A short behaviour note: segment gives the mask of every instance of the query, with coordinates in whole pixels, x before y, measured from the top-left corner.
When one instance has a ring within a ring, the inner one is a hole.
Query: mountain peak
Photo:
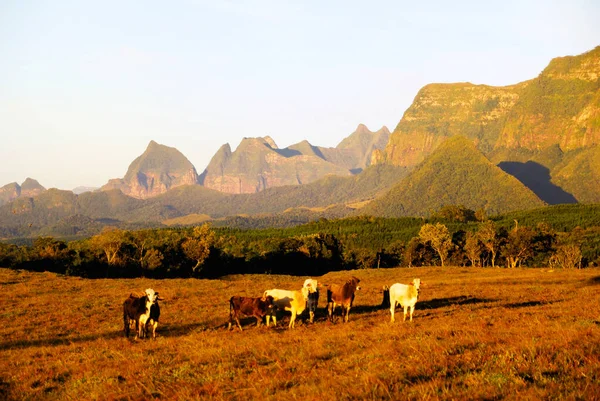
[[[371,132],[365,124],[359,123],[355,131],[356,132],[367,133],[371,133]]]
[[[22,192],[23,191],[43,191],[47,189],[40,185],[38,181],[29,177],[25,179],[25,180],[21,185]]]
[[[198,183],[198,176],[192,163],[180,152],[175,148],[159,144],[152,139],[145,152],[131,163],[123,179],[110,180],[108,184],[100,188],[103,190],[118,189],[127,195],[137,198],[143,199],[161,194],[171,188],[183,185],[192,185]]]

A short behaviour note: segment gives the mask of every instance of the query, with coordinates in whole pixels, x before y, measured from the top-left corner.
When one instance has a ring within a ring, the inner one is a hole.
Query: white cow
[[[420,285],[421,283],[419,278],[415,278],[411,283],[407,285],[398,283],[393,284],[389,289],[390,302],[391,322],[395,322],[394,314],[397,304],[401,305],[404,310],[404,322],[406,319],[407,311],[410,306],[410,322],[412,319],[415,306],[418,299]]]
[[[298,291],[292,291],[276,289],[268,290],[264,292],[264,297],[272,296],[274,300],[273,305],[278,309],[292,312],[291,313],[291,317],[289,325],[289,328],[293,328],[295,325],[296,316],[300,315],[306,308],[308,297],[309,289],[304,287]],[[269,326],[270,317],[272,317],[274,325],[276,325],[276,316],[274,311],[273,314],[266,316],[266,325]]]
[[[308,295],[307,308],[309,312],[309,319],[310,323],[313,323],[315,312],[318,305],[319,294],[318,283],[316,279],[309,279],[311,278],[305,280],[303,287],[308,289]]]

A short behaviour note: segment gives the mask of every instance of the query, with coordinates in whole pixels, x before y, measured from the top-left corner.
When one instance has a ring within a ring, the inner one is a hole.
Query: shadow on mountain
[[[205,179],[208,173],[207,169],[206,169],[199,175],[198,176],[198,184],[204,186]]]
[[[285,148],[286,149],[273,149],[274,151],[282,156],[287,158],[295,156],[302,155],[303,154],[299,151],[298,150]]]
[[[561,188],[551,183],[549,169],[544,166],[532,161],[527,161],[526,163],[516,162],[501,162],[498,165],[503,171],[515,177],[539,197],[543,201],[550,205],[565,204],[573,204],[577,203],[577,199],[571,194],[565,191]]]

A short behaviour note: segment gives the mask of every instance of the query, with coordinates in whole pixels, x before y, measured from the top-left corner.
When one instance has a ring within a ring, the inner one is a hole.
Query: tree
[[[91,240],[91,248],[104,253],[108,265],[117,265],[120,261],[120,253],[124,244],[126,241],[126,233],[119,229],[112,227],[106,227],[101,234],[94,236]]]
[[[583,234],[580,228],[576,228],[571,233],[559,235],[558,238],[558,244],[555,251],[549,259],[549,263],[552,268],[557,267],[565,269],[566,268],[581,268],[583,256],[581,249],[581,245],[583,244]]]
[[[135,250],[135,254],[133,257],[142,269],[148,269],[153,270],[160,266],[164,257],[158,248],[160,245],[160,241],[157,237],[157,230],[140,230],[129,233],[129,242]]]
[[[442,267],[444,267],[444,262],[449,252],[453,245],[449,232],[446,226],[440,223],[436,223],[435,225],[431,224],[426,224],[421,227],[419,234],[420,240],[425,244],[429,244],[439,255]]]
[[[63,241],[57,240],[52,237],[39,237],[34,241],[33,246],[34,249],[37,253],[40,258],[43,259],[57,260],[63,258],[68,251],[67,248],[67,244]]]
[[[433,214],[432,218],[436,219],[440,219],[453,222],[463,222],[473,221],[476,219],[474,211],[467,208],[461,205],[446,205],[441,208],[435,213]]]
[[[517,223],[514,229],[509,232],[506,244],[502,248],[502,252],[506,259],[508,268],[514,268],[522,265],[525,260],[533,256],[533,239],[536,233],[528,227],[523,227],[519,228]]]
[[[489,253],[491,257],[491,261],[492,267],[495,267],[495,262],[498,251],[499,250],[500,242],[494,222],[489,219],[481,224],[477,233],[479,239],[485,248]]]
[[[576,244],[568,244],[564,245],[559,245],[554,253],[551,257],[549,263],[552,268],[557,267],[565,269],[570,268],[581,268],[582,257],[582,253],[580,247]]]
[[[405,248],[402,255],[402,259],[404,264],[408,267],[413,267],[413,265],[421,265],[425,251],[425,247],[420,241],[418,237],[413,237],[408,243]]]
[[[215,234],[210,225],[207,223],[200,226],[194,227],[192,235],[182,243],[182,250],[188,258],[193,260],[197,263],[192,268],[193,273],[198,273],[201,269],[201,267],[210,254],[210,250],[215,242]]]
[[[472,232],[467,232],[466,239],[464,247],[465,253],[470,262],[472,266],[476,267],[481,264],[481,255],[483,247],[479,238],[477,234]]]

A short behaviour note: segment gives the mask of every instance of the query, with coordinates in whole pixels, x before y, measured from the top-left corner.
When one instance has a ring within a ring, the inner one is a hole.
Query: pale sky
[[[72,189],[78,186],[103,186],[109,179],[123,177],[130,163],[144,152],[150,140],[179,149],[201,174],[218,148],[228,142],[234,150],[244,137],[271,136],[281,149],[305,139],[314,145],[332,147],[354,131],[361,122],[374,132],[384,125],[393,130],[421,87],[431,82],[466,82],[502,86],[535,78],[554,57],[580,54],[600,45],[600,1],[396,1],[176,0],[170,1],[0,0],[0,186],[32,177],[48,188]]]

